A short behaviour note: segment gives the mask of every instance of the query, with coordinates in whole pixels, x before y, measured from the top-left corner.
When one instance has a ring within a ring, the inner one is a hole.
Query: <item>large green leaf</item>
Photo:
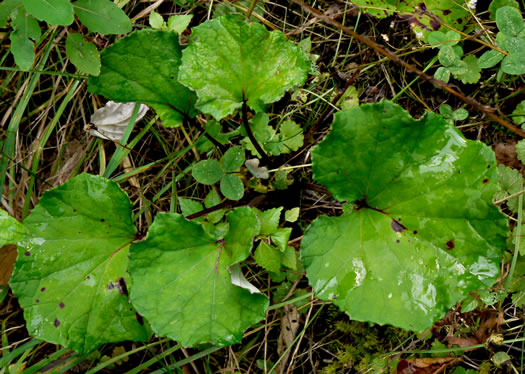
[[[88,353],[104,343],[126,340],[146,340],[148,336],[147,330],[139,323],[135,310],[129,305],[126,287],[130,289],[130,280],[127,271],[129,245],[134,238],[136,230],[131,217],[131,205],[127,196],[115,183],[99,177],[83,174],[46,193],[24,222],[28,232],[28,238],[19,243],[18,258],[10,284],[23,309],[29,333],[35,337],[71,348],[81,353]]]
[[[269,301],[263,294],[252,294],[246,289],[232,284],[230,266],[245,259],[250,253],[253,237],[259,232],[260,224],[254,212],[248,208],[239,208],[226,215],[231,228],[224,239],[217,240],[208,235],[199,223],[188,221],[178,214],[159,214],[151,227],[146,240],[132,245],[129,270],[132,277],[134,286],[130,296],[133,304],[141,314],[148,318],[155,333],[160,336],[167,336],[187,346],[208,342],[219,345],[230,345],[241,341],[243,329],[263,318]]]
[[[179,37],[177,33],[168,31],[143,30],[132,33],[127,37],[121,39],[101,53],[102,68],[99,76],[89,78],[89,90],[94,93],[102,95],[111,100],[119,102],[141,102],[151,106],[159,113],[166,126],[178,126],[185,116],[191,117],[195,116],[194,105],[196,98],[194,93],[177,82],[177,76],[181,59],[181,48],[179,44]]]
[[[241,16],[232,15],[217,18],[194,27],[189,45],[183,52],[182,65],[179,74],[179,81],[197,92],[198,97],[197,106],[201,111],[212,115],[219,120],[234,112],[234,110],[241,107],[244,100],[254,111],[264,111],[264,105],[278,100],[284,95],[285,91],[297,85],[303,85],[311,66],[307,56],[298,46],[286,41],[285,35],[278,31],[268,32],[263,25],[256,23],[246,23]]]
[[[386,101],[337,113],[331,132],[312,152],[314,178],[329,189],[336,199],[353,203],[353,210],[339,217],[319,217],[308,230],[302,242],[302,258],[311,285],[322,300],[332,301],[356,320],[386,323],[407,329],[419,331],[429,327],[453,305],[474,289],[491,285],[499,273],[499,264],[508,230],[506,220],[492,203],[492,197],[497,189],[497,173],[494,153],[483,143],[466,140],[450,125],[438,115],[429,112],[418,122],[399,106]]]

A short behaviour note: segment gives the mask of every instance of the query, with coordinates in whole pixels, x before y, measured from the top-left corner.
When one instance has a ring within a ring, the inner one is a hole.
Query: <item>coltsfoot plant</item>
[[[184,217],[203,205],[181,199],[183,214],[159,212],[145,237],[137,235],[129,198],[114,181],[84,173],[45,193],[22,225],[3,213],[0,223],[3,227],[2,242],[18,245],[18,257],[10,284],[22,307],[30,335],[86,353],[105,343],[125,340],[146,341],[152,333],[179,341],[186,347],[209,343],[221,346],[240,342],[244,330],[264,319],[270,300],[245,278],[246,261],[251,255],[260,266],[275,275],[282,269],[300,270],[302,266],[317,297],[335,304],[355,320],[389,324],[418,332],[428,328],[473,290],[490,286],[496,281],[508,231],[506,220],[492,203],[498,177],[494,153],[481,142],[467,140],[441,116],[429,112],[417,121],[398,105],[388,101],[360,106],[336,113],[330,134],[312,150],[313,178],[328,189],[335,199],[345,203],[343,216],[319,216],[305,232],[299,253],[287,244],[292,230],[281,224],[282,207],[260,210],[236,203],[245,191],[245,148],[261,158],[249,160],[254,174],[268,178],[271,156],[298,150],[303,141],[299,124],[280,122],[281,150],[272,153],[272,145],[261,145],[252,130],[259,118],[268,129],[266,110],[287,92],[303,85],[311,69],[310,55],[277,31],[269,32],[263,26],[234,15],[219,17],[194,27],[188,46],[181,46],[176,31],[144,30],[129,34],[102,52],[100,76],[89,78],[89,90],[118,102],[137,101],[155,108],[164,126],[198,126],[195,116],[211,116],[218,122],[240,117],[235,134],[246,134],[251,146],[233,145],[228,151],[221,149],[227,142],[208,139],[218,148],[203,154],[204,161],[192,163],[192,176],[209,190],[204,205],[211,209],[223,200],[217,191],[240,206],[225,211],[225,206],[191,221]],[[287,214],[284,219],[291,222],[298,218]]]

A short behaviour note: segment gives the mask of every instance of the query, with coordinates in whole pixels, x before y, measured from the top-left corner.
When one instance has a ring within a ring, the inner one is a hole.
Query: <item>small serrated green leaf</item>
[[[522,31],[524,27],[523,23],[523,19],[519,10],[513,7],[509,6],[504,6],[496,10],[496,23],[499,30],[503,33],[508,36],[516,36]]]
[[[515,149],[516,151],[517,157],[525,166],[525,140],[520,140],[516,145]]]
[[[477,83],[481,76],[481,69],[478,64],[478,60],[476,56],[472,55],[467,55],[461,62],[461,63],[454,66],[449,67],[455,78],[460,79],[464,84],[473,83]]]
[[[279,130],[284,147],[282,153],[288,153],[292,151],[296,151],[303,145],[304,139],[302,128],[295,122],[291,120],[285,120],[280,126]]]
[[[513,112],[512,111],[511,117],[513,121],[522,126],[525,125],[525,99],[518,104]]]
[[[507,167],[503,165],[498,165],[499,183],[499,189],[494,196],[495,200],[501,200],[517,193],[520,191],[520,184],[522,181],[522,176],[517,170]],[[518,196],[516,196],[506,200],[506,203],[509,209],[514,213],[518,213]]]
[[[74,65],[80,70],[84,72],[95,76],[100,74],[100,69],[101,65],[99,52],[94,44],[85,40],[84,39],[81,34],[73,33],[69,33],[66,40],[66,54]]]
[[[154,29],[160,30],[164,28],[162,27],[167,27],[162,16],[157,12],[156,11],[152,11],[149,16],[149,22],[150,26]]]
[[[506,56],[501,53],[495,50],[490,50],[481,55],[478,62],[480,68],[484,69],[489,68],[491,68],[497,65],[497,64]]]
[[[257,247],[254,253],[254,258],[257,264],[262,267],[266,270],[270,272],[279,273],[281,266],[281,254],[277,248],[270,245],[263,241],[261,241]]]
[[[434,74],[434,78],[435,78],[442,81],[446,83],[448,83],[450,76],[451,73],[449,69],[445,67],[439,67]]]
[[[202,203],[193,199],[178,197],[178,200],[182,215],[185,217],[189,216],[195,213],[197,213],[203,210],[203,208]]]
[[[271,239],[273,244],[274,244],[278,247],[281,252],[285,252],[291,233],[292,229],[288,227],[284,228],[280,228],[274,231],[271,235]]]
[[[221,159],[221,163],[223,168],[226,172],[232,172],[237,170],[241,168],[244,163],[245,159],[245,155],[244,150],[241,146],[234,146],[227,150]]]
[[[109,0],[79,0],[72,4],[75,6],[75,13],[79,19],[91,32],[95,32],[103,35],[108,34],[122,34],[129,33],[132,29],[132,25],[128,16],[116,4]]]
[[[210,159],[201,161],[194,166],[192,170],[192,175],[198,182],[206,185],[210,185],[214,184],[223,178],[224,172],[218,161],[214,159]]]
[[[223,195],[227,198],[231,200],[240,200],[244,195],[244,186],[242,180],[238,176],[231,174],[226,174],[221,180],[220,184],[220,188]]]
[[[285,211],[285,220],[288,222],[296,222],[299,216],[300,210],[300,208],[298,207]]]
[[[74,20],[73,7],[69,0],[48,0],[44,1],[40,0],[24,0],[24,6],[27,12],[39,20],[44,21],[52,25],[69,26]]]
[[[206,208],[210,208],[215,206],[221,203],[221,198],[214,187],[206,196],[204,202]],[[212,212],[207,215],[207,221],[214,224],[220,221],[224,215],[226,209],[222,209]]]
[[[177,32],[178,34],[182,34],[188,27],[193,17],[193,15],[175,15],[168,18],[168,25],[167,23],[168,30]]]
[[[256,210],[261,221],[261,235],[269,235],[273,233],[277,230],[279,223],[283,207],[277,207],[279,208],[274,208],[263,211]]]

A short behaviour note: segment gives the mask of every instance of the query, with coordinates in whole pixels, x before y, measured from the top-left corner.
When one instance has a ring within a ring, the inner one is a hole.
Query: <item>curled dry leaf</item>
[[[105,106],[99,109],[92,115],[90,120],[95,126],[95,128],[90,130],[91,135],[110,140],[120,142],[131,117],[136,103],[117,103],[112,101],[108,101]],[[141,103],[135,123],[141,120],[149,109],[149,107]]]

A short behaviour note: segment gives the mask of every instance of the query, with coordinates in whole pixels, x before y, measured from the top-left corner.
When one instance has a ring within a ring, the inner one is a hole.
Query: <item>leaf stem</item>
[[[205,130],[195,118],[185,118],[184,122],[193,126],[203,133],[210,142],[218,149],[223,153],[226,152],[227,148],[211,135]]]
[[[247,107],[246,100],[243,100],[242,107],[242,119],[243,125],[248,136],[252,144],[255,148],[257,152],[261,155],[261,157],[265,162],[268,166],[270,163],[270,159],[256,139],[252,131],[248,121],[247,112]]]

